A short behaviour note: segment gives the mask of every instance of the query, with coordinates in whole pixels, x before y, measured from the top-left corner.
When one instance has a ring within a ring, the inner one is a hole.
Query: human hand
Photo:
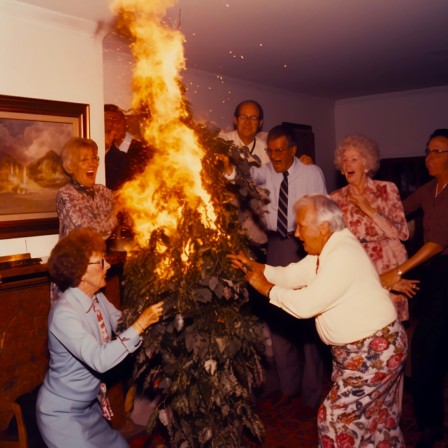
[[[398,273],[397,269],[392,269],[380,275],[380,280],[383,287],[388,290],[392,290],[395,285],[401,280],[401,276]]]
[[[349,185],[347,197],[347,200],[362,210],[365,214],[369,216],[375,213],[375,209],[372,207],[367,199],[363,194],[359,193],[357,189],[353,185]]]
[[[418,285],[420,281],[416,280],[413,280],[400,278],[398,282],[393,285],[392,290],[395,292],[400,292],[407,296],[409,298],[411,298],[415,296],[420,289]]]
[[[299,156],[299,159],[303,164],[308,165],[312,165],[313,163],[313,161],[312,157],[306,154],[303,154]]]
[[[240,269],[246,274],[247,272],[252,270],[251,264],[254,262],[241,251],[237,254],[231,254],[227,255],[227,258],[229,258],[232,266],[236,269]]]
[[[227,155],[218,153],[218,154],[215,155],[217,160],[221,162],[222,162],[223,166],[224,173],[227,175],[231,175],[233,171],[233,166],[231,165],[229,157]]]
[[[161,301],[148,307],[143,311],[135,322],[132,326],[140,335],[151,325],[155,323],[159,320],[163,313],[163,306],[165,302]]]

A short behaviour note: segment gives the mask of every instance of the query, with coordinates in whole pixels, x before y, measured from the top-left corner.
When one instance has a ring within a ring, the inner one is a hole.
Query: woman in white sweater
[[[317,329],[322,340],[332,348],[333,362],[332,389],[318,410],[319,443],[321,447],[343,446],[364,447],[371,446],[392,447],[405,447],[399,424],[401,410],[400,393],[404,364],[407,352],[407,338],[387,291],[382,287],[375,267],[356,237],[346,228],[340,208],[334,201],[323,195],[307,195],[296,202],[295,209],[297,226],[295,236],[302,240],[308,256],[297,263],[293,263],[285,267],[274,267],[257,263],[242,254],[230,256],[232,265],[243,270],[249,283],[269,299],[271,303],[298,318],[315,317]]]

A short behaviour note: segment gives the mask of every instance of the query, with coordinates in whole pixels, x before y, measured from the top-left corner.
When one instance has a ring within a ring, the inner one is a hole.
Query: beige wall
[[[11,0],[0,0],[0,59],[1,63],[0,78],[1,94],[34,98],[90,104],[90,119],[91,137],[96,141],[104,154],[102,40],[102,36],[95,36],[96,23],[67,16]],[[30,252],[33,257],[47,256],[57,239],[57,235],[46,237],[36,237],[4,240],[0,240],[0,256],[18,253]],[[101,167],[98,177],[99,182],[104,182],[104,167]]]
[[[430,134],[435,128],[448,128],[448,115],[447,111],[448,99],[448,86],[408,91],[337,101],[335,107],[336,141],[340,140],[343,136],[352,133],[362,133],[378,141],[382,158],[388,158],[424,155],[425,142]]]

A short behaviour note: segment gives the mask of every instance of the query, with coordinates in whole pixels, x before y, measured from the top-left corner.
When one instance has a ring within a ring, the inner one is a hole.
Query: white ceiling
[[[448,0],[179,0],[168,14],[167,21],[181,29],[186,37],[185,51],[188,67],[328,99],[337,99],[438,86],[448,85]],[[113,18],[108,8],[108,0],[20,0],[34,5],[93,20],[111,23]],[[105,39],[105,45],[116,47],[114,36]]]

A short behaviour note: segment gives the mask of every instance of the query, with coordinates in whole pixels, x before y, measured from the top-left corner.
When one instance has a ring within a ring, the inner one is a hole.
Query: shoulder
[[[342,197],[346,196],[347,186],[345,186],[341,188],[334,191],[330,193],[330,197],[335,200],[336,200]]]
[[[95,194],[100,194],[104,196],[113,197],[114,194],[112,190],[101,184],[95,184],[94,188]]]
[[[72,184],[70,182],[66,184],[59,189],[57,194],[62,194],[68,191],[71,191],[75,190]]]
[[[69,198],[70,198],[79,194],[78,193],[71,183],[67,183],[67,184],[60,188],[57,193],[56,196],[56,200],[60,199]]]
[[[73,297],[69,293],[66,289],[60,296],[57,301],[55,301],[51,308],[50,313],[50,320],[58,320],[66,318],[80,313],[80,310],[76,307],[74,303],[75,301]]]
[[[392,191],[398,191],[398,189],[395,183],[393,182],[381,180],[370,179],[370,182],[372,182],[372,185],[378,188],[385,188]]]
[[[224,140],[230,141],[235,139],[235,132],[237,131],[221,131],[218,136],[220,138]]]
[[[324,179],[323,171],[315,164],[311,165],[307,165],[302,163],[301,161],[296,158],[293,165],[292,170],[292,178],[297,179],[308,180],[310,181],[315,180],[319,182]]]

